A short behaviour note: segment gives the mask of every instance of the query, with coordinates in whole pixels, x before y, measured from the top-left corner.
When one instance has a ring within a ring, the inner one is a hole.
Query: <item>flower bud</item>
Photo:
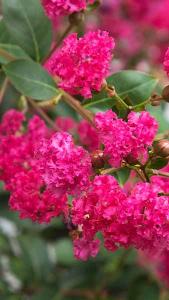
[[[105,161],[104,154],[102,150],[95,150],[95,151],[91,153],[91,158],[93,167],[96,169],[100,169],[104,167]]]
[[[152,106],[159,106],[161,103],[161,96],[157,95],[158,94],[153,94],[151,97],[150,102]]]
[[[165,139],[158,141],[154,144],[154,150],[155,154],[156,154],[162,157],[167,158],[169,157],[169,140]]]
[[[169,102],[169,85],[168,85],[163,89],[162,94],[162,98],[167,102]]]

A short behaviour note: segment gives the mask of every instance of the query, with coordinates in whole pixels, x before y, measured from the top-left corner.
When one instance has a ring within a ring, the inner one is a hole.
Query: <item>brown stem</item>
[[[28,98],[26,98],[28,102],[37,112],[49,125],[52,128],[57,131],[59,131],[59,129],[56,125],[55,122],[52,121],[49,117],[41,108],[37,106],[36,102],[30,98],[26,97]]]
[[[147,172],[152,175],[161,176],[169,178],[169,173],[161,171],[160,171],[153,169],[147,169]]]
[[[86,119],[93,127],[96,127],[94,121],[94,117],[93,113],[83,107],[82,106],[78,100],[77,100],[69,94],[66,92],[61,90],[62,95],[64,96],[63,99],[63,100],[77,112],[82,116],[82,118]]]
[[[160,196],[169,196],[169,193],[165,193],[161,192],[157,194]]]
[[[72,297],[80,297],[81,299],[81,297],[91,300],[97,299],[95,297],[95,293],[93,291],[89,290],[73,289],[71,290],[64,290],[60,292],[63,294],[63,295],[69,297],[67,296]]]
[[[38,101],[37,104],[38,107],[43,107],[41,108],[45,107],[57,105],[60,100],[62,96],[62,94],[59,94],[59,95],[49,100],[43,101]]]
[[[7,77],[6,77],[2,85],[0,92],[0,104],[1,104],[6,91],[9,81]]]
[[[110,168],[102,170],[100,170],[100,174],[103,175],[114,173],[122,169],[124,167],[120,167],[118,168]]]
[[[44,64],[48,59],[48,57],[49,59],[60,45],[66,36],[70,33],[74,26],[74,24],[69,23],[68,27],[66,29],[61,36],[57,42],[55,42],[55,45],[54,45],[49,53],[43,62]]]
[[[15,56],[14,56],[10,54],[6,51],[1,48],[0,49],[0,56],[1,56],[8,60],[8,61],[12,61],[16,59]]]

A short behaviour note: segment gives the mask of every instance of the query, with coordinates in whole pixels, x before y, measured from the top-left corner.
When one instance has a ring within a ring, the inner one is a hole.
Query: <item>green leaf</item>
[[[58,94],[58,90],[56,89],[56,85],[52,78],[50,76],[43,68],[41,65],[30,60],[15,60],[6,65],[3,66],[3,69],[6,75],[10,80],[17,90],[23,94],[24,95],[32,98],[38,100],[46,100],[56,96]]]
[[[37,236],[34,237],[29,235],[25,235],[20,237],[20,244],[22,252],[21,258],[25,265],[26,266],[28,267],[29,271],[32,270],[36,278],[40,280],[46,280],[46,279],[48,275],[51,271],[51,264],[48,253],[47,246],[44,241]]]
[[[123,186],[128,179],[130,174],[130,169],[126,167],[124,168],[123,168],[117,172],[116,172],[115,176],[117,179],[120,185]]]
[[[89,101],[83,105],[85,108],[90,110],[95,113],[97,113],[99,111],[105,111],[112,108],[115,104],[115,99],[111,98],[105,98],[101,99],[94,99],[94,100],[89,102]]]
[[[10,32],[8,32],[3,19],[0,21],[0,43],[11,43],[12,39],[9,33]]]
[[[4,50],[6,53],[12,56],[13,56],[18,59],[29,59],[29,56],[25,53],[23,49],[16,45],[10,44],[0,43],[0,49]],[[5,64],[3,63],[8,63],[9,61],[9,60],[0,54],[0,63]]]
[[[16,42],[16,44],[23,48],[31,57],[37,61],[41,61],[47,54],[49,50],[51,45],[52,37],[51,23],[45,15],[39,0],[2,0],[4,20],[8,31],[13,38]]]
[[[60,239],[56,244],[55,250],[56,252],[56,258],[58,263],[65,266],[69,266],[75,263],[76,262],[73,255],[73,248],[72,244],[70,240],[66,238],[62,238],[64,239]]]
[[[145,73],[137,71],[125,70],[126,71],[121,71],[114,74],[107,79],[108,84],[114,86],[118,95],[123,99],[127,97],[131,99],[131,104],[134,105],[140,104],[149,98],[154,90],[158,82],[158,80],[152,76],[149,75]]]
[[[168,117],[164,114],[165,110],[165,105],[161,105],[157,107],[152,107],[150,104],[149,106],[148,104],[147,109],[151,114],[152,115],[155,117],[158,122],[158,127],[159,125],[158,132],[158,133],[162,133],[167,130],[169,129],[169,122]]]
[[[150,165],[149,163],[149,168],[154,169],[158,169],[156,170],[161,169],[164,167],[168,164],[168,159],[163,158],[160,157],[152,159]]]
[[[155,282],[149,281],[149,283],[147,278],[142,278],[138,277],[133,283],[129,291],[128,300],[141,300],[145,299],[150,300],[159,300],[160,296],[160,293],[158,285]]]

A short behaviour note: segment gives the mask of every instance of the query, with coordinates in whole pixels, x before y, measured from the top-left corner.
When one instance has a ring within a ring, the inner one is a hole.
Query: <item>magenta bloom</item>
[[[55,217],[62,213],[66,206],[67,199],[65,195],[61,197],[57,197],[57,196],[53,194],[46,188],[44,183],[41,178],[36,169],[33,170],[17,173],[13,179],[12,177],[11,184],[12,188],[10,189],[11,194],[9,202],[10,208],[15,211],[18,211],[21,219],[30,218],[33,222],[38,221],[36,222],[42,223],[46,222],[46,223],[50,222],[51,218]]]
[[[130,154],[132,150],[134,145],[134,141],[129,127],[127,123],[121,119],[118,119],[116,114],[110,110],[106,112],[101,112],[96,114],[95,119],[96,124],[98,131],[101,143],[105,146],[104,153],[109,159],[110,164],[115,167],[119,167],[121,163],[122,160]]]
[[[99,136],[95,128],[90,125],[86,120],[83,120],[79,123],[78,128],[78,132],[81,144],[89,150],[89,151],[93,151],[99,148]]]
[[[37,148],[36,155],[39,171],[44,181],[49,188],[54,191],[58,194],[64,194],[65,192],[72,193],[76,192],[87,184],[88,184],[89,178],[91,174],[91,160],[88,152],[81,147],[75,146],[72,139],[71,135],[65,132],[55,134],[49,139],[45,139],[41,142],[39,144]]]
[[[96,91],[100,91],[102,85],[105,78],[109,72],[109,66],[111,61],[112,55],[112,51],[115,45],[113,38],[109,36],[107,32],[99,30],[95,32],[90,32],[86,34],[82,37],[78,39],[76,33],[70,35],[65,39],[62,47],[54,53],[54,54],[47,62],[45,66],[48,71],[53,75],[57,75],[61,80],[60,87],[74,95],[79,94],[87,98],[92,98],[92,90]]]
[[[163,65],[164,63],[164,68],[168,76],[169,76],[169,48],[168,48],[165,54],[164,62]]]
[[[58,16],[70,15],[70,14],[86,9],[88,3],[91,4],[92,4],[94,0],[41,0],[46,13],[50,19],[54,20]]]
[[[98,254],[100,243],[100,241],[98,239],[92,240],[91,241],[87,239],[83,238],[78,238],[73,241],[74,249],[74,254],[76,259],[79,259],[85,261],[89,259],[89,257],[94,257]]]
[[[156,133],[157,133],[158,125],[155,119],[147,112],[143,112],[139,114],[133,112],[129,114],[128,118],[128,122],[121,119],[118,119],[116,114],[110,110],[106,112],[101,112],[96,114],[95,119],[96,125],[100,139],[100,142],[105,146],[104,153],[108,158],[111,165],[115,167],[119,167],[123,159],[125,159],[128,157],[135,159],[141,159],[146,158],[147,150],[148,147],[151,146]]]

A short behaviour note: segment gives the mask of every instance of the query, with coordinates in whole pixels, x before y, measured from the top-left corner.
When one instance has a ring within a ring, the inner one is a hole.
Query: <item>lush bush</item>
[[[0,298],[15,300],[25,299],[40,300],[92,299],[165,300],[169,299],[168,287],[169,283],[169,139],[169,124],[166,111],[169,100],[169,88],[166,77],[169,73],[169,40],[168,36],[169,24],[167,13],[169,6],[169,0],[142,1],[130,0],[125,1],[63,0],[2,0],[2,17],[0,23],[0,102],[1,106],[0,139],[0,174],[1,186],[0,247],[1,256],[0,261],[1,271]]]

